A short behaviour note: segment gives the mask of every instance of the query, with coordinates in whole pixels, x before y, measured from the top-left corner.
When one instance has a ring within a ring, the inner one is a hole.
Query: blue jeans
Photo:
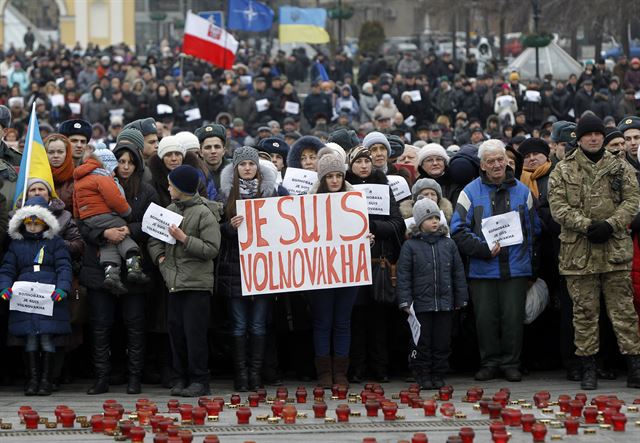
[[[311,292],[311,311],[313,319],[313,337],[316,356],[322,357],[331,355],[331,337],[333,334],[333,354],[337,357],[345,357],[349,356],[351,336],[351,313],[357,297],[357,287],[344,287],[341,288],[317,290]]]
[[[40,334],[38,335],[35,334],[26,336],[25,352],[36,352],[40,350],[40,349],[44,352],[55,353],[55,346],[53,342],[53,336],[50,334]]]
[[[270,299],[265,296],[257,296],[255,297],[234,297],[230,298],[229,308],[232,321],[232,336],[237,337],[244,337],[248,334],[253,335],[262,336],[266,335],[266,323]]]

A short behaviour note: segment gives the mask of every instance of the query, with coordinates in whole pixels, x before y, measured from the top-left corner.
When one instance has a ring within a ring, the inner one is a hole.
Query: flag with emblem
[[[301,42],[318,44],[327,43],[331,40],[325,28],[327,13],[325,9],[321,8],[303,8],[284,6],[280,7],[279,22],[279,39],[280,43],[288,43]]]
[[[228,10],[228,28],[234,30],[239,30],[257,32],[262,32],[270,30],[272,26],[274,15],[273,9],[261,2],[249,0],[230,0]]]
[[[208,62],[224,69],[231,69],[235,60],[235,56],[238,46],[238,42],[231,34],[207,20],[189,11],[187,13],[184,31],[183,46],[182,50],[184,53]]]
[[[29,179],[36,178],[43,180],[48,183],[52,193],[51,198],[58,198],[55,189],[54,182],[48,157],[41,137],[35,109],[36,104],[34,102],[28,125],[27,135],[20,165],[13,202],[14,208],[20,199],[23,205],[27,197],[27,187]]]

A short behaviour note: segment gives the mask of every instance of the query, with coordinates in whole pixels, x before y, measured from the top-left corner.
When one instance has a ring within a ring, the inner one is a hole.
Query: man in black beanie
[[[627,357],[628,365],[627,387],[640,388],[640,339],[637,316],[633,304],[633,292],[630,275],[633,247],[627,228],[638,211],[640,200],[638,185],[634,173],[625,161],[605,150],[603,145],[605,134],[603,121],[592,113],[586,113],[580,120],[576,128],[577,148],[557,164],[549,179],[549,200],[552,217],[561,225],[559,264],[559,273],[565,277],[569,294],[573,302],[573,322],[575,333],[576,354],[581,360],[581,388],[587,390],[597,389],[597,371],[594,357],[599,351],[598,318],[600,310],[600,293],[604,294],[607,312],[612,323],[621,353]]]

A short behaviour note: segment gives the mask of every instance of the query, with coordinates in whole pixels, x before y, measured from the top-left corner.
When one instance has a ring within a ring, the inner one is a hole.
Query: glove
[[[612,236],[613,232],[613,228],[605,221],[592,222],[592,223],[587,230],[587,237],[590,242],[597,244],[606,242]]]
[[[57,288],[52,292],[51,297],[54,302],[59,302],[66,298],[67,297],[67,293],[63,290]]]
[[[630,227],[633,232],[637,232],[640,231],[640,211],[634,218],[631,223],[630,226]]]
[[[1,291],[0,292],[0,298],[4,300],[8,301],[11,299],[12,295],[12,288],[6,288]]]

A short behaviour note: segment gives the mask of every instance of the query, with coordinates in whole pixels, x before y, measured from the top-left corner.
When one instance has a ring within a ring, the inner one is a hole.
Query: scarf
[[[66,156],[64,161],[62,165],[58,167],[51,167],[51,170],[55,184],[62,184],[68,181],[72,180],[73,176],[74,167],[74,162],[71,151],[69,146],[66,151]]]
[[[244,199],[251,198],[255,198],[258,193],[258,180],[257,178],[249,180],[244,180],[246,179],[239,178],[239,188],[240,196]]]
[[[537,184],[537,179],[543,177],[547,175],[552,165],[552,161],[546,160],[548,161],[535,169],[528,168],[524,168],[520,177],[520,181],[527,186],[530,190],[534,198],[538,199],[540,195]]]

